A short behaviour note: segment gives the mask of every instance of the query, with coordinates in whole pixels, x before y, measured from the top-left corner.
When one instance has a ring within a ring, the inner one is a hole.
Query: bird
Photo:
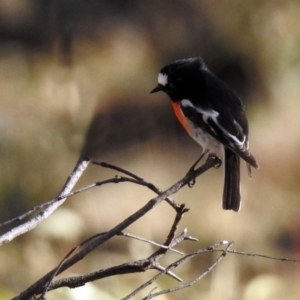
[[[255,158],[249,151],[249,144],[248,135],[249,133],[248,122],[245,111],[245,107],[241,100],[235,91],[230,88],[226,83],[209,70],[201,57],[194,57],[192,58],[180,59],[172,62],[161,69],[158,76],[158,85],[149,93],[155,93],[161,91],[167,94],[171,100],[175,114],[181,124],[192,138],[202,147],[201,155],[191,169],[196,165],[203,156],[208,155],[216,156],[221,159],[224,169],[224,185],[222,203],[223,210],[232,210],[238,212],[241,207],[240,176],[240,158],[246,162],[249,176],[251,177],[251,167],[258,168],[258,164]]]

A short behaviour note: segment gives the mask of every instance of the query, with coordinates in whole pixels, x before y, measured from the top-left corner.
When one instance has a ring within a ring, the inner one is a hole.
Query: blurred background
[[[176,59],[201,55],[210,69],[237,91],[245,103],[250,126],[250,149],[260,163],[260,170],[253,170],[253,180],[248,180],[246,168],[242,166],[242,210],[238,213],[221,210],[222,182],[222,170],[211,170],[199,177],[193,189],[186,187],[173,197],[177,202],[186,204],[190,209],[181,223],[181,229],[188,228],[188,233],[200,239],[198,243],[184,242],[177,248],[187,252],[225,240],[234,241],[236,250],[273,256],[300,259],[300,159],[300,119],[298,115],[300,108],[300,28],[299,24],[300,4],[299,0],[273,1],[230,0],[148,1],[98,1],[0,0],[0,222],[5,221],[57,195],[75,164],[82,148],[96,155],[97,160],[109,162],[129,170],[164,189],[183,177],[200,153],[200,148],[184,131],[174,118],[169,98],[163,94],[149,95],[150,90],[156,86],[158,72],[163,66]],[[75,245],[91,235],[108,230],[145,204],[154,194],[144,188],[127,183],[116,185],[106,185],[71,198],[46,221],[34,230],[1,247],[0,252],[0,300],[16,295],[57,265],[64,255]],[[217,268],[193,287],[165,296],[165,299],[244,300],[299,299],[300,264],[244,256],[228,255]],[[63,275],[81,274],[148,256],[155,248],[139,242],[117,237],[99,249]],[[66,289],[48,294],[55,299],[120,299],[149,278],[154,272],[104,279],[74,291]],[[167,204],[163,203],[126,231],[162,243],[173,221],[174,213]],[[207,254],[198,257],[175,272],[187,281],[202,272],[217,258],[218,254]],[[112,177],[118,173],[91,164],[77,186]],[[160,289],[176,285],[173,280],[164,278],[154,285]],[[173,254],[161,262],[165,266],[178,256]]]

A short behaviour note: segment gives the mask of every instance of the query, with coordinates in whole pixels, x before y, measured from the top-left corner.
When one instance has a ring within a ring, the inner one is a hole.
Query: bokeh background
[[[165,189],[182,177],[200,153],[199,146],[186,135],[173,116],[169,99],[163,94],[149,95],[150,90],[156,86],[158,70],[166,64],[176,59],[201,55],[211,70],[237,91],[245,103],[250,126],[250,149],[259,161],[260,169],[253,172],[253,181],[247,178],[246,167],[242,168],[242,211],[235,213],[221,210],[222,170],[211,170],[199,178],[192,189],[185,188],[174,196],[175,201],[186,204],[191,210],[181,222],[181,229],[188,228],[188,233],[200,239],[198,243],[186,242],[179,246],[180,250],[189,251],[223,240],[234,240],[236,250],[279,257],[300,258],[300,162],[299,158],[300,144],[300,28],[299,24],[300,4],[299,0],[271,1],[233,0],[143,1],[125,0],[96,1],[0,0],[0,218],[2,222],[20,214],[35,205],[53,198],[59,191],[75,164],[84,144],[86,150],[97,151],[97,159],[118,165]],[[89,236],[109,229],[138,209],[152,197],[154,193],[130,184],[106,185],[73,197],[36,229],[0,248],[0,299],[6,299],[19,293],[55,266],[70,248]],[[165,299],[244,300],[299,299],[300,273],[299,264],[244,256],[228,255],[217,268],[196,285],[188,289],[165,296]],[[138,242],[118,237],[99,249],[63,275],[81,274],[128,261],[146,257],[154,248]],[[105,279],[74,291],[65,289],[48,295],[55,299],[118,299],[130,292],[155,272]],[[163,243],[174,216],[173,211],[164,203],[126,231]],[[217,256],[211,254],[198,257],[178,270],[177,274],[186,280],[204,271]],[[78,186],[113,176],[117,173],[91,165],[85,173]],[[163,279],[155,285],[160,289],[178,284],[170,279]],[[85,135],[92,122],[94,133],[85,140]],[[172,255],[161,263],[166,265],[178,256]]]

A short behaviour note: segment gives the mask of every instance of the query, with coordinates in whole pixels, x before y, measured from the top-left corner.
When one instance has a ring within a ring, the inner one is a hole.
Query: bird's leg
[[[186,175],[190,175],[194,174],[195,169],[197,165],[206,154],[207,154],[208,150],[204,150],[200,156],[190,168]],[[188,184],[189,187],[191,188],[195,183],[195,178],[193,178]]]

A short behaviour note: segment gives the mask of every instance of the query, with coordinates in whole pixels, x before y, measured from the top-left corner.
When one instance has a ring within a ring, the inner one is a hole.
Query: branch
[[[116,177],[102,181],[94,183],[79,189],[71,192],[72,187],[69,192],[69,193],[63,188],[64,193],[61,192],[56,198],[52,199],[47,202],[35,206],[28,211],[18,216],[0,224],[0,228],[9,225],[14,222],[18,222],[24,219],[36,211],[44,208],[45,207],[52,206],[54,203],[74,195],[85,191],[94,187],[109,183],[132,182],[140,185],[145,186],[156,193],[156,194],[160,194],[162,191],[151,183],[147,182],[140,177],[128,171],[121,168],[108,163],[102,162],[101,163],[97,162],[93,162],[94,164],[99,165],[103,167],[112,169],[123,173],[135,179],[133,180],[129,178],[123,177]],[[175,209],[181,208],[179,204],[175,203],[175,201],[169,197],[165,198],[171,206]],[[72,178],[72,174],[74,174],[76,167],[69,177]]]
[[[158,195],[162,193],[163,191],[154,185],[154,184],[147,182],[142,178],[124,169],[114,165],[104,162],[93,162],[94,164],[99,165],[103,167],[112,169],[125,174],[137,180],[142,184],[147,187]],[[168,197],[165,199],[175,210],[180,209],[180,204],[177,204],[172,198]]]
[[[134,267],[133,272],[131,269],[129,273],[141,271],[145,271],[148,269],[154,269],[163,270],[164,268],[159,265],[157,261],[162,255],[166,253],[171,243],[173,246],[182,241],[184,238],[177,238],[174,244],[172,236],[174,236],[176,231],[178,227],[178,224],[182,218],[184,213],[188,211],[184,207],[184,205],[181,205],[181,209],[182,210],[178,211],[172,226],[170,232],[164,245],[168,247],[161,247],[162,251],[157,251],[152,255],[146,259],[136,262],[132,263]],[[88,239],[83,242],[78,246],[72,249],[64,258],[61,262],[55,269],[51,277],[48,282],[44,287],[41,297],[43,299],[46,292],[50,289],[51,283],[54,277],[59,273],[62,266],[75,250],[103,235],[105,233],[101,233],[94,236]],[[72,284],[79,286],[84,285],[87,281],[84,280],[94,280],[98,279],[98,272],[84,276],[86,277],[80,276],[73,280]],[[121,274],[124,274],[124,266],[126,267],[127,264],[123,264],[117,268],[112,269],[117,272],[121,269]],[[169,275],[177,280],[182,281],[179,277],[174,274],[170,272]],[[101,273],[100,278],[106,274],[106,270],[102,270]],[[185,229],[182,235],[186,236],[186,231]],[[117,274],[112,274],[109,270],[109,276],[115,275]],[[69,278],[65,280],[69,283]],[[84,249],[81,251],[84,252]]]
[[[78,246],[72,249],[65,257],[58,266],[46,285],[44,286],[42,294],[39,298],[43,299],[47,291],[51,289],[61,287],[63,286],[76,287],[84,285],[87,282],[99,279],[110,276],[121,274],[131,273],[138,272],[144,272],[149,269],[155,269],[160,271],[165,269],[159,265],[158,260],[162,255],[166,253],[170,246],[171,243],[173,247],[185,239],[196,240],[187,236],[187,230],[185,229],[181,235],[175,239],[172,239],[175,235],[179,223],[182,218],[184,213],[188,211],[183,204],[181,206],[181,210],[177,212],[174,222],[166,241],[161,249],[162,251],[159,250],[157,251],[146,259],[140,260],[132,263],[128,263],[118,266],[88,274],[84,276],[80,276],[59,280],[52,284],[51,282],[55,276],[59,273],[61,267],[66,260],[76,250],[99,236],[103,235],[103,233],[94,236],[88,239],[83,242]],[[172,277],[179,281],[183,281],[179,277],[170,271],[166,273]],[[128,272],[125,270],[128,265]]]
[[[188,174],[182,179],[165,191],[156,197],[152,199],[145,205],[140,209],[120,223],[108,232],[105,233],[93,240],[83,250],[76,254],[72,257],[66,260],[60,268],[58,274],[59,274],[82,259],[97,247],[101,245],[108,240],[114,236],[118,234],[130,225],[143,216],[149,211],[155,207],[166,198],[175,193],[190,182],[190,181],[204,173],[204,172],[217,165],[218,160],[213,158],[209,158],[204,164],[195,170],[193,174]],[[44,287],[58,270],[54,269],[47,274],[26,290],[14,299],[28,299],[33,296],[37,294],[41,293]]]
[[[156,269],[152,261],[148,258],[143,259],[132,262],[125,263],[117,266],[111,267],[106,269],[102,269],[85,275],[78,276],[74,276],[57,280],[51,283],[47,289],[47,291],[53,290],[61,287],[65,287],[74,288],[85,285],[86,283],[108,277],[117,275],[135,273],[140,272],[144,272],[150,269]],[[184,240],[179,238],[176,243],[177,244]],[[126,234],[120,234],[125,237],[130,237],[130,235]],[[78,247],[76,247],[70,252],[74,252]],[[186,229],[183,234],[186,235]],[[167,248],[171,251],[173,249]],[[139,238],[139,240],[143,240]],[[163,245],[159,245],[163,247]]]
[[[198,276],[192,280],[184,284],[168,289],[155,293],[151,293],[146,296],[141,300],[147,300],[161,295],[181,290],[182,289],[189,287],[193,285],[200,280],[210,272],[216,265],[220,263],[220,262],[226,255],[229,249],[233,244],[233,242],[230,242],[224,250],[219,250],[223,252],[222,253],[214,263],[210,266],[202,273]],[[176,267],[185,260],[190,259],[200,253],[203,253],[201,249],[185,257],[170,265],[171,266],[166,269],[168,270],[171,268]],[[220,243],[224,244],[224,241]]]
[[[46,202],[36,206],[32,208],[28,211],[19,216],[0,224],[0,227],[6,226],[14,222],[23,220],[23,219],[31,214],[37,210],[41,209],[45,207],[52,206],[53,204],[54,203],[66,198],[68,198],[79,193],[85,192],[86,191],[92,188],[101,186],[102,185],[110,183],[114,183],[129,182],[134,183],[145,186],[146,184],[130,178],[122,177],[116,177],[108,179],[101,181],[95,182],[93,183],[66,194],[60,195],[57,197]]]
[[[254,257],[265,258],[273,260],[284,261],[296,263],[300,263],[300,259],[292,259],[281,257],[274,257],[266,255],[260,254],[251,253],[247,252],[243,252],[234,250],[228,250],[227,253],[234,254],[242,255],[245,256]],[[222,251],[220,250],[214,250],[217,251]]]
[[[184,253],[168,246],[163,245],[147,239],[135,236],[131,234],[127,233],[124,233],[122,232],[118,235],[131,238],[148,243],[158,247],[166,249],[171,251],[180,255],[184,255]]]
[[[129,295],[121,300],[127,300],[131,298],[148,286],[161,276],[168,272],[172,267],[176,267],[197,255],[209,252],[222,252],[222,255],[206,270],[194,279],[188,282],[170,289],[167,289],[154,294],[150,293],[146,299],[150,299],[159,295],[166,293],[170,293],[191,286],[201,279],[213,269],[227,253],[234,254],[238,254],[248,256],[260,257],[293,262],[300,262],[299,260],[293,260],[285,258],[277,258],[264,255],[254,254],[244,252],[240,252],[233,250],[229,250],[233,243],[229,243],[226,241],[222,241],[218,243],[203,249],[200,249],[190,254],[186,255],[181,259],[175,262],[141,286]],[[131,262],[98,271],[80,276],[75,276],[58,280],[51,283],[48,290],[53,290],[62,287],[76,288],[77,287],[82,286],[86,283],[108,277],[117,275],[143,272],[149,269],[149,259],[143,259],[133,262]],[[180,243],[182,236],[187,234],[185,229],[184,232],[178,237],[177,244]],[[224,249],[217,249],[219,246],[227,244],[229,245]],[[124,236],[132,236],[129,234],[124,234]],[[140,240],[144,239],[138,238]]]
[[[0,245],[6,244],[11,241],[18,236],[27,232],[31,230],[51,215],[59,206],[63,204],[66,199],[66,195],[70,192],[77,182],[80,177],[87,167],[90,161],[80,159],[77,163],[73,171],[68,178],[66,182],[58,196],[61,200],[51,202],[51,204],[45,206],[45,208],[35,216],[24,223],[12,229],[4,234],[0,236]],[[31,209],[30,213],[34,212]]]
[[[190,254],[188,254],[180,259],[171,264],[163,271],[159,273],[143,284],[134,291],[127,296],[121,299],[122,300],[127,300],[131,298],[137,294],[139,292],[151,284],[159,278],[171,270],[178,267],[180,265],[190,259],[200,254],[208,252],[213,252],[215,248],[228,243],[227,241],[223,241],[216,244],[203,249],[200,249]],[[218,260],[203,273],[199,276],[194,279],[194,280],[179,286],[180,288],[181,289],[185,287],[192,282],[200,280],[203,277],[209,272],[211,271],[211,269],[223,258],[219,258]],[[230,246],[234,243],[229,243],[228,247],[229,246]],[[151,298],[146,298],[150,296],[149,294],[145,299],[149,299]],[[155,296],[159,293],[155,293],[157,294],[152,294]],[[221,256],[224,256],[223,252]],[[164,292],[163,290],[162,292],[158,292],[160,293]],[[225,250],[220,250],[223,251]],[[173,288],[174,289],[177,287]]]

